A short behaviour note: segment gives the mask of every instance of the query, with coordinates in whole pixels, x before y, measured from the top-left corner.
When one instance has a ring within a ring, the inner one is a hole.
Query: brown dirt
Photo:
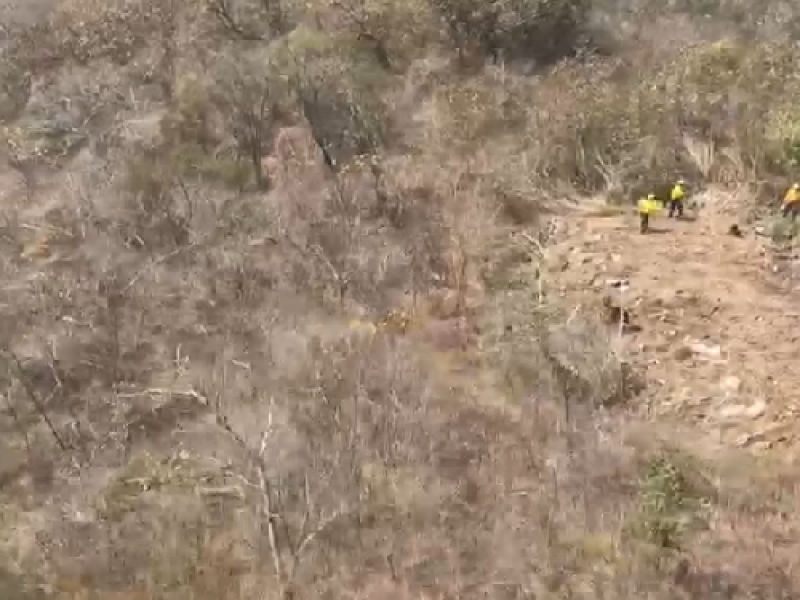
[[[795,363],[800,317],[794,292],[776,284],[771,270],[769,241],[748,232],[742,239],[727,234],[737,212],[730,195],[720,192],[704,193],[704,207],[686,221],[670,220],[665,215],[655,220],[656,233],[640,235],[635,214],[599,210],[591,204],[580,206],[578,218],[570,219],[573,232],[551,250],[551,278],[557,282],[560,294],[577,307],[593,305],[612,290],[608,280],[627,279],[629,287],[617,296],[631,311],[642,330],[626,335],[626,352],[648,372],[649,388],[642,398],[641,411],[664,418],[693,422],[701,428],[705,442],[744,446],[760,450],[780,447],[787,457],[786,447],[797,446],[795,398],[800,379]],[[700,346],[719,347],[719,356],[705,355]]]
[[[0,22],[7,24],[11,23],[28,24],[36,22],[41,20],[47,16],[59,2],[61,0],[0,0]]]

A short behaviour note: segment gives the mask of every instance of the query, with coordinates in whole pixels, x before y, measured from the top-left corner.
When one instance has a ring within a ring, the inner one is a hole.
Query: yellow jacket
[[[800,201],[800,190],[792,188],[787,191],[782,204],[787,205],[796,203]]]
[[[685,196],[685,191],[682,185],[675,185],[672,190],[670,197],[672,201],[680,201],[684,200]]]
[[[657,213],[661,209],[661,205],[657,199],[646,197],[642,197],[638,202],[638,210],[639,214],[646,214],[651,215]]]

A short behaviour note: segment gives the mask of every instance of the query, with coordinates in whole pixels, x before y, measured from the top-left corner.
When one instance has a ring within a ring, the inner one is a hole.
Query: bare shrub
[[[370,310],[381,310],[391,297],[411,284],[413,273],[412,261],[407,249],[414,240],[387,239],[380,227],[369,218],[374,211],[374,194],[364,182],[364,175],[352,172],[338,176],[331,188],[295,201],[294,192],[281,199],[277,238],[286,248],[293,284],[299,289],[313,290],[316,299],[325,303],[332,301],[342,309],[353,302]]]
[[[158,32],[162,25],[168,25],[167,11],[171,8],[172,2],[158,3],[142,3],[119,0],[109,3],[86,0],[76,0],[60,4],[51,21],[52,31],[56,37],[63,59],[71,59],[83,64],[101,57],[106,57],[118,64],[125,64],[133,58],[136,51],[144,46],[154,32]]]
[[[384,69],[401,70],[414,58],[420,56],[435,35],[434,24],[429,4],[425,2],[411,2],[399,4],[383,0],[341,0],[319,7],[319,12],[326,28],[344,28],[354,36],[356,43],[364,47],[373,55],[376,62]]]
[[[470,0],[434,0],[432,3],[447,32],[450,42],[463,62],[476,53],[479,58],[490,57],[496,62],[502,58],[507,59],[522,58],[546,64],[573,54],[578,48],[586,21],[589,2],[539,2],[535,0],[511,4],[499,2],[475,3]]]
[[[22,47],[17,50],[13,49],[7,49],[0,58],[0,72],[2,76],[2,88],[0,88],[0,116],[5,121],[10,121],[19,116],[26,104],[30,94],[32,72],[21,55],[29,49],[20,43]]]
[[[301,126],[279,127],[273,141],[271,152],[261,160],[266,174],[275,185],[289,194],[295,194],[298,187],[306,187],[313,189],[318,188],[320,181],[324,181],[326,171],[322,171],[322,155],[308,127]]]
[[[212,14],[222,30],[235,39],[252,42],[257,41],[266,41],[276,38],[292,29],[294,16],[290,3],[283,0],[203,0],[205,10]]]
[[[378,91],[383,78],[368,62],[362,61],[335,38],[321,32],[301,27],[294,31],[287,39],[277,58],[277,65],[287,74],[291,90],[296,99],[301,113],[307,122],[329,168],[337,172],[341,166],[358,155],[374,155],[384,142],[386,135],[386,108]]]
[[[216,68],[212,90],[212,101],[226,122],[226,129],[235,141],[240,156],[250,162],[258,188],[263,189],[270,184],[265,177],[262,164],[263,158],[275,135],[276,130],[287,117],[287,89],[264,56],[237,56],[221,59]]]
[[[208,88],[197,75],[190,74],[175,81],[175,88],[170,109],[160,120],[161,133],[165,143],[170,144],[195,144],[199,146],[207,153],[211,153],[220,141],[214,123],[212,98]]]
[[[616,406],[636,396],[641,390],[641,377],[614,348],[614,335],[600,319],[590,313],[585,315],[577,312],[569,316],[561,314],[555,306],[544,305],[530,315],[515,309],[512,302],[505,317],[506,331],[501,337],[503,349],[497,357],[504,365],[505,375],[514,395],[522,401],[538,403],[545,399],[556,399],[562,406],[567,423],[591,413],[598,408]]]
[[[451,86],[442,85],[436,89],[436,99],[444,116],[448,121],[447,126],[468,144],[473,145],[487,135],[500,135],[523,125],[526,118],[525,105],[525,97],[529,91],[524,84],[510,77],[506,79],[502,73],[490,72],[471,80],[454,82]]]
[[[128,242],[132,247],[141,247],[150,249],[169,248],[186,244],[190,238],[189,223],[191,219],[192,202],[181,190],[180,183],[172,172],[170,163],[164,164],[159,156],[151,154],[133,160],[129,165],[126,186],[126,191],[129,199],[126,222],[130,224],[131,229],[127,236]]]

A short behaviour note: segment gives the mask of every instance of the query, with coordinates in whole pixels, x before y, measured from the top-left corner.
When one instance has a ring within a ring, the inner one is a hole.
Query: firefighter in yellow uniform
[[[640,219],[640,233],[645,234],[648,232],[649,228],[650,217],[658,212],[660,208],[660,205],[655,195],[651,193],[638,201],[638,211]]]
[[[686,196],[686,185],[684,180],[679,180],[672,189],[670,193],[670,200],[668,217],[671,218],[675,216],[682,219],[684,212],[684,203]]]
[[[783,200],[782,211],[784,218],[789,217],[794,220],[800,210],[800,184],[795,183],[787,192]]]

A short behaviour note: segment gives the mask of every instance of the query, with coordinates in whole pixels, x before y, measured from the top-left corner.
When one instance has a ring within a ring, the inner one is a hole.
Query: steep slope
[[[599,304],[604,296],[616,296],[614,303],[630,310],[636,327],[626,335],[626,347],[633,360],[647,370],[648,387],[639,408],[653,416],[694,422],[703,429],[705,442],[742,445],[759,449],[795,445],[797,437],[794,416],[798,409],[795,399],[800,377],[795,365],[800,317],[792,291],[776,284],[769,262],[768,240],[748,233],[742,238],[727,234],[736,212],[735,199],[721,191],[705,192],[696,215],[681,221],[658,218],[652,235],[640,235],[633,213],[613,214],[590,203],[582,205],[571,222],[572,234],[551,250],[551,278],[559,283],[560,293],[577,307]]]

